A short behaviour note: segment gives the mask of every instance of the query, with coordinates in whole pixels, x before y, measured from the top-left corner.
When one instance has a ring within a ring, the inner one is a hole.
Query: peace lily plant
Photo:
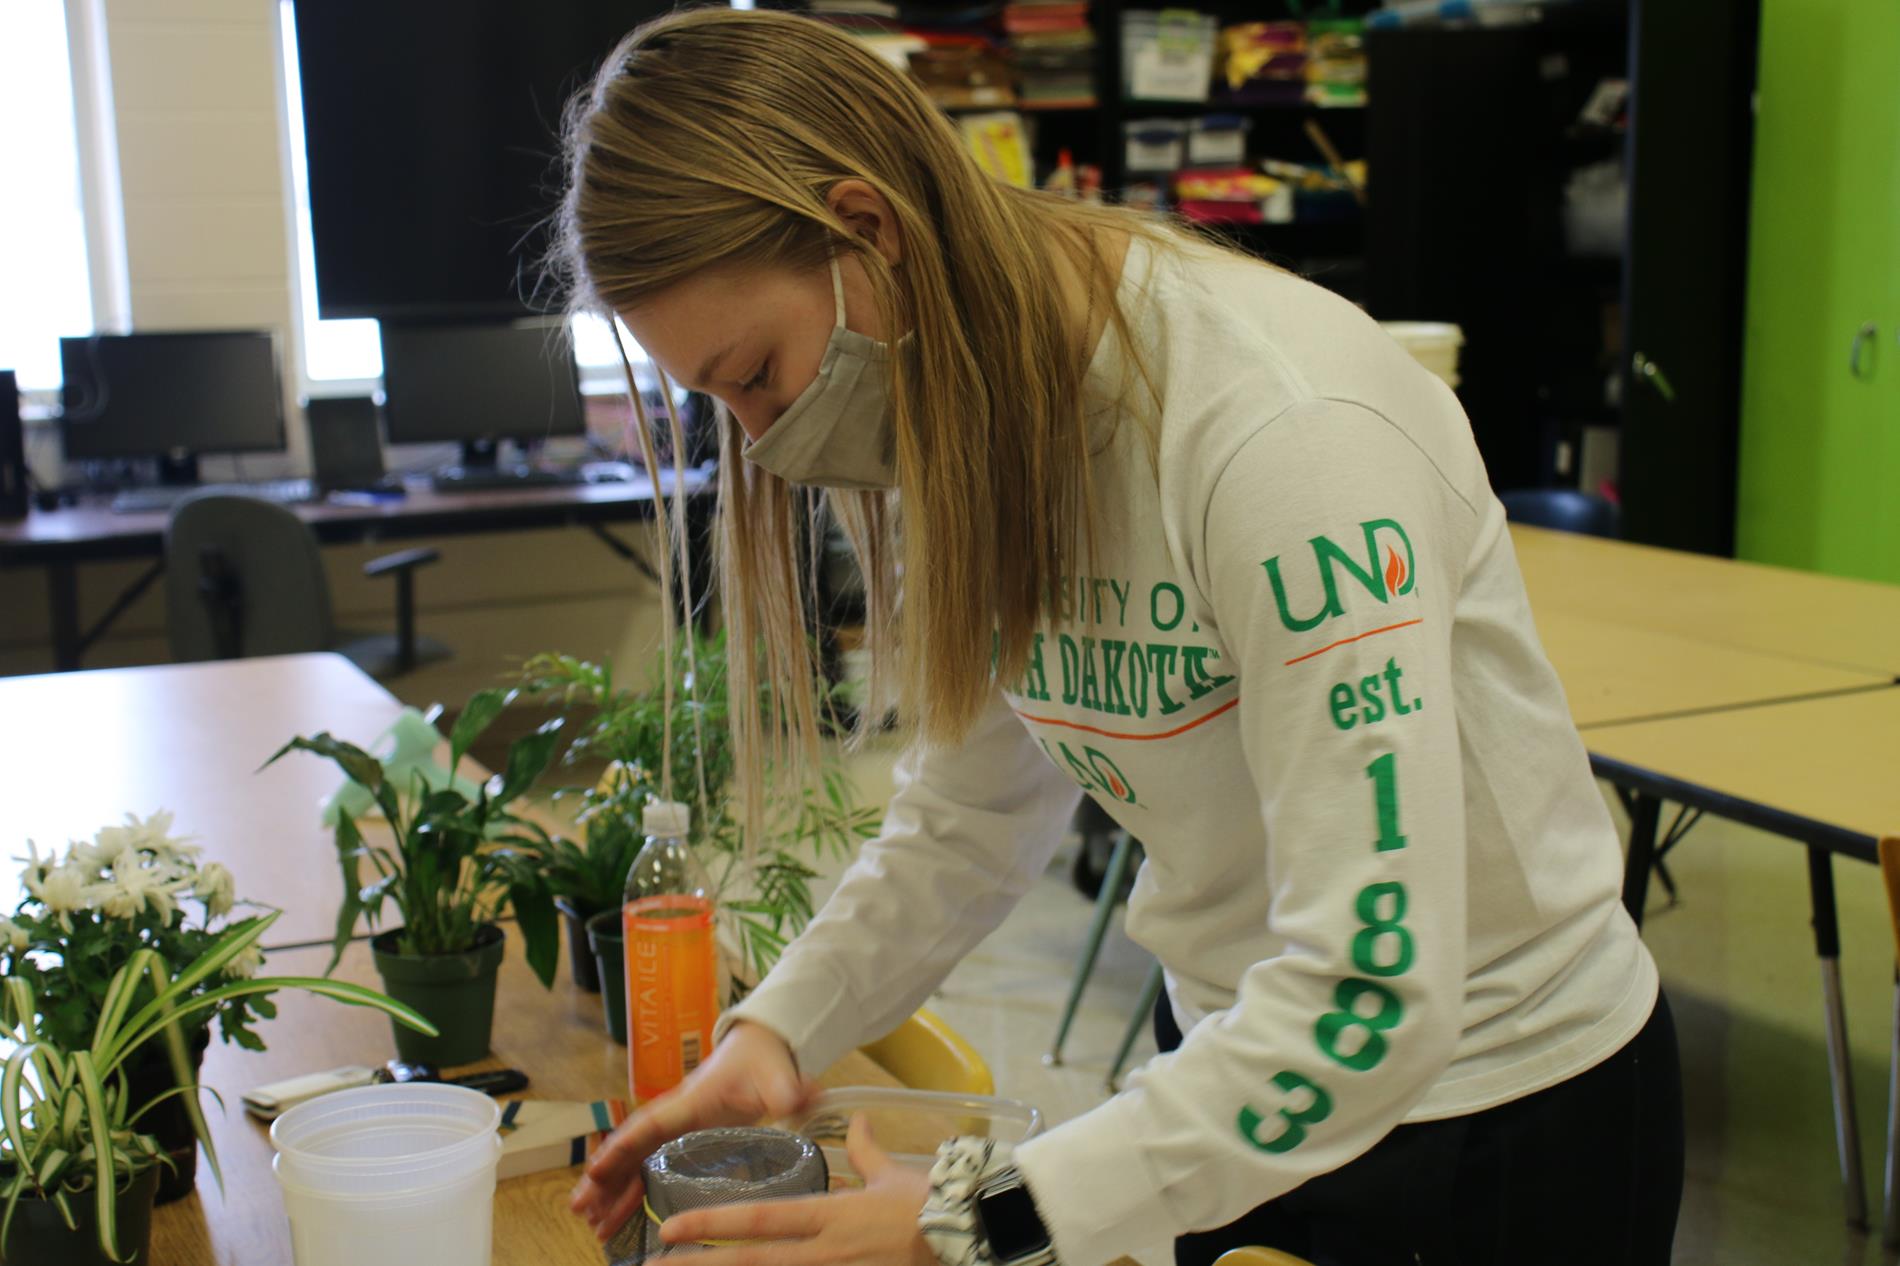
[[[156,818],[103,831],[56,862],[31,851],[23,878],[28,895],[12,917],[0,922],[0,1036],[9,1052],[0,1075],[0,1195],[0,1261],[17,1253],[15,1216],[24,1200],[46,1201],[68,1232],[76,1233],[89,1206],[99,1250],[109,1260],[122,1261],[117,1212],[125,1188],[170,1158],[141,1126],[145,1114],[172,1096],[183,1102],[212,1174],[222,1185],[215,1149],[198,1100],[187,1035],[220,1016],[227,1038],[262,1048],[247,1026],[251,1017],[272,1015],[266,994],[297,988],[349,1004],[375,1007],[419,1032],[435,1031],[425,1018],[371,989],[318,977],[256,977],[262,936],[280,915],[274,910],[212,932],[209,924],[233,908],[233,883],[221,865],[196,865],[196,852],[168,837],[169,819]],[[178,1087],[142,1105],[133,1104],[127,1069],[149,1046],[162,1050]],[[180,906],[186,898],[204,905],[204,925],[187,927]]]

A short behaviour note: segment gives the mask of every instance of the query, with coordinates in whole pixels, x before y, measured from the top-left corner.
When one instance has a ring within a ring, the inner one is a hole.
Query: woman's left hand
[[[678,1214],[664,1222],[660,1235],[669,1244],[714,1241],[742,1241],[710,1248],[693,1256],[694,1266],[936,1266],[936,1259],[919,1231],[918,1216],[931,1192],[929,1174],[897,1163],[877,1145],[863,1114],[854,1115],[847,1134],[847,1154],[864,1183],[863,1189],[811,1197],[722,1206]]]

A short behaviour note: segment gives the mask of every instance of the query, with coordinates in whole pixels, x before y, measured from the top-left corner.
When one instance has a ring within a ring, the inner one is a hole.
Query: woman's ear
[[[827,204],[852,232],[879,252],[890,266],[896,267],[902,259],[902,236],[889,202],[867,182],[847,178],[836,183],[826,195]]]

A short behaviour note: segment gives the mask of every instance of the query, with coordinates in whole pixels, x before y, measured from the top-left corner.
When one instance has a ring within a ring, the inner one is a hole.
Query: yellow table
[[[1900,587],[1515,525],[1510,529],[1539,623],[1554,611],[1576,612],[1716,646],[1730,647],[1896,678],[1900,670]]]
[[[1714,813],[1790,839],[1808,849],[1810,891],[1816,952],[1820,960],[1831,1077],[1849,1222],[1865,1225],[1867,1209],[1839,970],[1840,945],[1832,868],[1835,853],[1876,864],[1879,839],[1900,836],[1900,689],[1887,689],[1593,729],[1585,736],[1595,772],[1613,783],[1631,811],[1632,829],[1624,901],[1639,920],[1657,848],[1666,850],[1694,818],[1680,819],[1658,845],[1660,803],[1675,801],[1689,814]],[[1900,1221],[1900,1184],[1895,1183],[1895,1140],[1889,1136],[1885,1226],[1890,1239]]]
[[[222,862],[235,873],[240,897],[280,907],[284,913],[270,932],[272,946],[329,939],[342,893],[332,836],[319,822],[319,805],[342,781],[334,764],[300,754],[259,773],[259,766],[289,738],[325,730],[367,746],[395,720],[403,705],[341,655],[315,654],[224,662],[0,678],[0,763],[6,790],[0,797],[0,836],[6,856],[21,853],[30,838],[45,852],[133,813],[172,810],[177,833],[192,837],[205,848],[205,860]],[[0,898],[9,910],[19,894],[16,870],[10,865],[0,883]]]
[[[257,1029],[270,1048],[259,1055],[215,1042],[206,1057],[202,1082],[218,1091],[229,1107],[222,1116],[208,1096],[205,1104],[225,1176],[222,1196],[201,1162],[196,1194],[155,1211],[152,1258],[159,1266],[291,1266],[291,1252],[281,1195],[272,1170],[268,1127],[244,1114],[239,1097],[248,1088],[297,1074],[350,1064],[377,1065],[395,1055],[389,1020],[380,1013],[299,994],[278,995],[279,1016]],[[600,997],[575,989],[565,959],[552,991],[544,990],[522,958],[519,936],[511,926],[500,982],[492,1058],[471,1068],[514,1067],[528,1073],[532,1085],[523,1097],[560,1100],[627,1099],[626,1048],[610,1042],[604,1031]],[[602,1254],[585,1225],[566,1211],[578,1166],[505,1180],[496,1192],[493,1264],[506,1266],[601,1266]],[[852,1053],[821,1079],[828,1085],[896,1085],[894,1079],[860,1053]],[[266,970],[274,974],[318,974],[327,960],[327,949],[303,948],[270,953]],[[353,941],[336,973],[338,978],[379,987],[366,941]]]

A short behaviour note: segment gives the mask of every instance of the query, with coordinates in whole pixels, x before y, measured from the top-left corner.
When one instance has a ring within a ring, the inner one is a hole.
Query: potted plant
[[[551,985],[558,954],[558,928],[551,895],[539,868],[548,835],[511,809],[545,772],[556,751],[562,723],[558,718],[510,744],[504,770],[481,785],[473,799],[453,787],[430,789],[418,774],[407,789],[400,789],[374,756],[327,733],[293,739],[271,758],[272,762],[295,750],[327,757],[368,793],[388,835],[340,813],[334,833],[344,887],[330,969],[334,969],[361,916],[377,929],[386,905],[393,905],[401,925],[377,932],[370,945],[388,994],[430,1018],[440,1033],[428,1036],[397,1026],[394,1034],[401,1059],[443,1066],[470,1063],[488,1054],[503,936],[497,917],[504,903],[510,905],[525,945],[525,958],[544,984]],[[470,698],[451,730],[450,773],[455,775],[468,748],[515,698],[517,691],[485,690]]]
[[[236,904],[232,874],[217,862],[200,865],[201,848],[171,835],[171,814],[161,811],[143,819],[130,814],[123,825],[102,827],[91,840],[71,844],[63,858],[41,858],[33,844],[21,875],[22,897],[9,918],[0,918],[0,952],[6,953],[8,973],[28,982],[41,1008],[40,1032],[61,1050],[87,1045],[113,979],[139,949],[156,950],[171,971],[178,971],[204,954],[228,926]],[[161,1048],[147,1047],[126,1066],[132,1112],[154,1105],[146,1124],[170,1160],[158,1183],[157,1204],[189,1195],[195,1183],[197,1149],[193,1126],[182,1100],[166,1092],[192,1083],[215,1023],[225,1041],[258,1051],[264,1046],[251,1027],[256,1018],[274,1015],[274,1005],[262,994],[235,995],[193,1014],[182,1026],[189,1063],[188,1075],[180,1082]],[[227,969],[232,976],[250,976],[262,962],[256,950]],[[194,997],[223,984],[222,978],[201,980]]]
[[[127,1068],[153,1043],[164,1051],[181,1084],[165,1093],[184,1104],[212,1173],[221,1183],[216,1152],[189,1076],[186,1026],[242,997],[256,1001],[277,990],[302,989],[347,1003],[378,1007],[398,1022],[429,1032],[428,1021],[396,1002],[363,987],[321,978],[281,977],[237,979],[258,956],[257,942],[279,915],[273,912],[229,926],[174,976],[160,950],[140,946],[109,978],[89,1031],[77,1041],[53,1036],[63,1022],[35,987],[50,977],[22,968],[31,952],[10,941],[5,977],[0,980],[0,1034],[11,1048],[0,1076],[0,1191],[4,1191],[4,1214],[0,1216],[0,1259],[12,1266],[78,1266],[149,1259],[150,1211],[160,1169],[169,1162],[159,1142],[141,1129],[153,1105],[133,1106]],[[53,883],[57,898],[69,897],[72,872]]]
[[[862,804],[840,760],[826,759],[812,782],[795,786],[768,779],[763,838],[749,851],[729,793],[734,771],[724,633],[680,643],[669,665],[663,654],[654,686],[639,691],[616,685],[611,667],[560,654],[537,655],[522,667],[521,688],[534,697],[559,704],[572,723],[565,765],[605,761],[607,773],[584,793],[577,824],[585,834],[581,843],[557,836],[547,843],[543,868],[552,887],[580,911],[605,956],[621,951],[604,912],[618,909],[627,870],[641,846],[640,815],[646,800],[663,794],[669,763],[671,787],[696,800],[692,839],[715,886],[731,991],[740,994],[767,971],[815,912],[809,883],[818,875],[809,862],[843,856],[877,830],[878,809]],[[663,674],[671,672],[674,684],[670,725]],[[612,1008],[625,1000],[606,997],[612,1029]]]

